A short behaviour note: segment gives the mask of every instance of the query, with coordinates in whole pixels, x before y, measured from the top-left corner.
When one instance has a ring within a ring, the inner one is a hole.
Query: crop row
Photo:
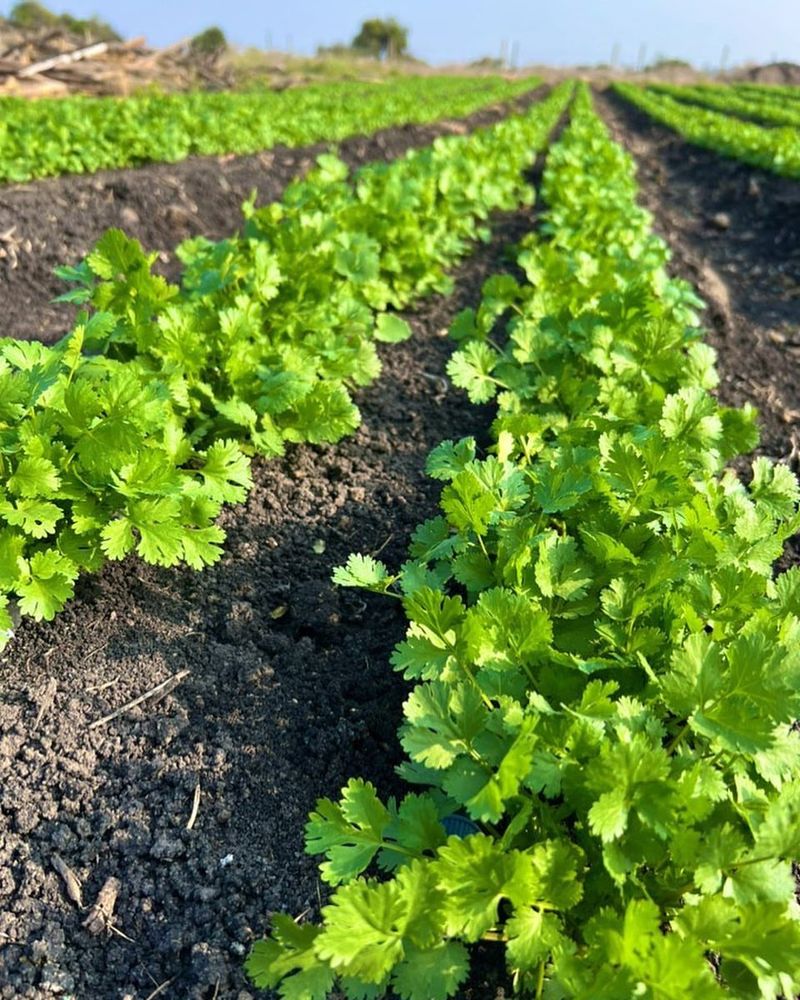
[[[739,83],[732,86],[735,90],[745,95],[750,94],[758,96],[765,96],[783,100],[785,104],[789,105],[793,102],[800,100],[800,87],[791,85],[756,84],[754,83]]]
[[[7,640],[12,628],[10,598],[22,614],[51,620],[72,594],[77,576],[134,551],[148,562],[168,566],[183,562],[198,569],[219,559],[224,533],[214,522],[222,503],[243,501],[250,483],[248,454],[281,455],[286,442],[332,442],[355,430],[360,418],[350,390],[375,378],[380,369],[375,343],[406,339],[410,328],[392,312],[422,295],[451,288],[445,269],[467,253],[471,242],[486,235],[489,212],[530,202],[533,194],[522,173],[548,136],[569,100],[570,85],[563,85],[525,114],[467,136],[444,138],[395,162],[368,165],[349,178],[346,165],[331,155],[320,156],[317,171],[287,188],[283,201],[257,210],[247,205],[244,234],[218,243],[195,238],[178,251],[185,267],[180,288],[151,273],[155,258],[118,230],[109,230],[83,264],[60,272],[76,286],[64,297],[86,307],[73,331],[54,347],[0,339],[0,637]]]
[[[662,84],[649,87],[652,92],[669,96],[690,104],[705,106],[723,113],[759,121],[768,125],[800,126],[800,104],[791,104],[784,99],[767,94],[744,93],[727,86],[702,85],[698,86],[680,86]]]
[[[146,94],[127,98],[74,97],[33,102],[22,98],[0,98],[0,182],[15,182],[64,173],[82,173],[154,162],[174,162],[193,155],[254,153],[280,144],[294,146],[343,138],[398,124],[429,122],[439,118],[464,116],[489,103],[510,99],[535,87],[539,80],[506,81],[498,78],[408,77],[384,84],[348,83],[312,86],[278,92],[267,90],[237,93]]]
[[[685,104],[663,93],[656,93],[631,84],[617,83],[614,88],[621,96],[659,122],[675,130],[691,143],[754,166],[760,167],[788,177],[800,177],[800,138],[796,129],[790,127],[768,128],[744,121],[716,111]]]
[[[448,371],[475,403],[497,402],[490,456],[479,457],[474,440],[446,441],[429,456],[428,472],[443,483],[440,515],[418,527],[407,563],[395,574],[370,557],[353,556],[333,579],[402,600],[410,626],[392,662],[413,683],[399,737],[407,758],[400,771],[417,790],[384,804],[369,783],[352,779],[338,803],[321,799],[307,826],[307,851],[324,856],[320,875],[334,889],[318,926],[276,916],[271,939],[255,944],[247,968],[259,986],[279,987],[285,1000],[322,1000],[337,986],[348,998],[375,998],[390,990],[405,1000],[441,1000],[458,994],[469,970],[468,944],[483,940],[502,947],[516,987],[532,996],[600,1000],[793,997],[800,987],[800,929],[790,860],[800,856],[800,737],[792,726],[800,711],[800,570],[772,576],[785,539],[799,528],[798,484],[788,468],[757,458],[748,487],[725,464],[756,444],[755,411],[724,408],[715,401],[715,354],[701,339],[692,288],[666,274],[667,249],[636,202],[633,163],[610,138],[581,89],[567,132],[549,154],[541,192],[547,209],[541,232],[526,238],[518,258],[526,283],[501,275],[489,280],[479,309],[461,314],[451,332],[460,343]]]

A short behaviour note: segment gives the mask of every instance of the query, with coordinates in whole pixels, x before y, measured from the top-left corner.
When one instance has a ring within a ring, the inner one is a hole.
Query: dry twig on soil
[[[142,694],[121,706],[117,709],[103,717],[89,724],[88,729],[93,730],[111,721],[133,708],[152,698],[159,700],[172,691],[190,672],[187,668],[178,672]]]
[[[81,884],[78,878],[69,866],[61,859],[59,855],[54,854],[51,859],[53,867],[60,876],[64,882],[68,898],[81,910],[83,907]]]
[[[194,826],[198,815],[201,796],[201,789],[199,777],[194,791],[192,809],[186,825],[186,830],[191,830]]]

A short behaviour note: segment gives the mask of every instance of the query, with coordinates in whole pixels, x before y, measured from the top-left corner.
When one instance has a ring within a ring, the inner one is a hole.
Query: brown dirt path
[[[240,228],[242,202],[256,189],[259,205],[279,199],[286,185],[311,167],[317,155],[331,148],[330,142],[295,148],[277,147],[256,155],[241,157],[193,157],[175,164],[153,164],[135,168],[41,180],[20,185],[0,186],[0,301],[3,305],[1,336],[52,341],[68,330],[73,311],[51,302],[66,286],[52,274],[55,266],[78,263],[108,228],[119,227],[142,242],[146,249],[162,251],[161,269],[174,279],[177,271],[171,252],[181,240],[198,235],[221,240]],[[461,134],[493,123],[539,99],[546,89],[541,87],[514,101],[487,106],[460,120],[448,119],[424,125],[405,125],[347,139],[338,144],[339,154],[352,169],[374,160],[392,160],[443,135]]]
[[[718,352],[719,398],[727,405],[754,404],[760,411],[761,441],[758,453],[787,461],[800,473],[800,184],[692,146],[611,93],[596,94],[597,105],[615,137],[637,161],[641,203],[653,213],[655,227],[673,250],[672,270],[691,281],[709,305],[705,318],[709,341]],[[800,539],[795,539],[783,565],[800,561]]]

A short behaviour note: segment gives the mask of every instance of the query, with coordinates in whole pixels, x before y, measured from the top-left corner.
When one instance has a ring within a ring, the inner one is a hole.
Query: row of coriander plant
[[[360,419],[350,391],[375,379],[380,369],[375,341],[400,341],[410,334],[408,326],[391,312],[432,291],[449,291],[446,268],[469,252],[471,241],[486,235],[489,213],[531,201],[533,193],[522,172],[547,138],[570,98],[571,88],[565,84],[527,112],[467,136],[443,138],[396,161],[367,165],[350,178],[343,162],[326,154],[314,174],[289,186],[282,201],[257,210],[249,205],[243,234],[217,243],[195,238],[178,251],[185,267],[180,288],[151,272],[155,258],[118,230],[110,230],[80,266],[60,270],[76,286],[63,298],[86,307],[73,331],[55,346],[0,340],[0,648],[12,633],[11,598],[22,614],[50,620],[72,595],[77,575],[134,551],[148,562],[170,567],[182,561],[198,569],[219,559],[224,533],[215,521],[222,503],[243,501],[250,485],[249,454],[279,455],[287,442],[328,442],[353,432]]]
[[[321,1000],[337,986],[347,997],[439,1000],[456,995],[470,968],[467,945],[484,939],[501,945],[516,988],[529,996],[594,1000],[792,997],[800,985],[800,933],[790,860],[800,855],[800,743],[791,723],[800,715],[800,570],[772,577],[772,564],[798,525],[798,484],[786,467],[758,458],[748,487],[723,465],[755,444],[754,412],[718,406],[713,350],[701,342],[690,286],[665,274],[668,251],[637,204],[633,164],[608,136],[581,89],[567,132],[549,155],[541,193],[548,207],[541,235],[526,239],[518,261],[529,283],[495,279],[479,310],[461,315],[453,331],[462,340],[449,371],[476,403],[497,400],[493,455],[478,459],[473,439],[444,443],[431,454],[428,472],[444,482],[440,514],[414,534],[409,560],[396,575],[369,557],[353,556],[335,580],[401,598],[411,625],[392,662],[415,685],[404,707],[402,775],[420,790],[384,805],[368,782],[352,780],[338,805],[322,799],[307,826],[307,850],[325,856],[321,876],[334,890],[318,927],[276,916],[271,939],[256,943],[246,965],[257,985],[279,987],[286,1000]]]
[[[796,128],[762,126],[722,112],[684,103],[663,92],[658,92],[633,84],[621,82],[613,84],[613,90],[630,103],[661,124],[675,131],[690,143],[753,166],[760,167],[790,178],[800,178],[800,148]]]
[[[390,84],[353,81],[331,82],[277,90],[161,92],[145,91],[125,98],[76,95],[38,99],[0,96],[0,183],[19,183],[38,177],[121,168],[153,162],[176,162],[192,155],[249,154],[280,146],[294,147],[319,142],[338,141],[350,136],[368,134],[383,128],[465,116],[494,101],[510,100],[540,83],[536,77],[511,81],[495,77],[407,77],[393,78]]]

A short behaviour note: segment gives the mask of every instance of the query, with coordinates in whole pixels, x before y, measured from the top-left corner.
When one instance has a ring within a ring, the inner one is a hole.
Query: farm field
[[[305,173],[331,144],[322,142],[293,149],[278,147],[246,157],[191,157],[175,164],[149,164],[136,169],[100,171],[90,174],[46,179],[35,184],[6,185],[0,192],[0,232],[7,234],[4,247],[10,264],[3,278],[8,291],[5,332],[22,340],[35,336],[51,341],[69,329],[74,312],[51,303],[65,288],[53,271],[67,260],[77,260],[86,255],[106,230],[119,226],[148,247],[158,247],[164,256],[165,274],[177,275],[175,258],[170,253],[180,241],[199,234],[211,239],[223,239],[234,231],[241,220],[241,206],[255,188],[259,204],[279,198],[287,182]],[[509,107],[503,103],[478,110],[461,119],[440,118],[437,122],[376,131],[342,140],[337,147],[342,158],[352,169],[377,159],[393,159],[411,148],[428,145],[439,135],[453,134],[499,120]],[[14,265],[24,253],[25,267]]]
[[[797,718],[800,419],[800,165],[791,127],[741,126],[740,104],[779,100],[723,91],[712,112],[664,90],[491,84],[489,105],[451,81],[448,92],[471,95],[423,123],[399,121],[328,143],[323,121],[314,143],[0,186],[0,276],[8,340],[0,341],[0,590],[12,601],[0,677],[0,998],[171,998],[342,997],[621,997],[789,996],[800,992],[800,929],[789,913],[800,807],[793,721]],[[85,442],[127,405],[142,418],[99,457]],[[113,878],[113,913],[87,929],[86,912]],[[159,253],[147,262],[118,233],[77,266],[112,226]],[[310,835],[328,866],[303,851],[303,827],[316,806]],[[379,854],[378,883],[353,881]],[[243,231],[240,204],[258,191]]]
[[[508,99],[531,88],[535,80],[504,81],[498,78],[428,78],[423,82],[413,77],[396,81],[388,90],[383,84],[341,83],[277,92],[263,91],[214,94],[202,92],[122,98],[73,98],[39,101],[34,105],[22,98],[0,98],[0,182],[16,182],[65,173],[85,173],[151,162],[176,162],[192,155],[250,153],[278,146],[299,146],[322,140],[334,141],[397,123],[420,124],[449,114],[458,118],[497,100]]]

